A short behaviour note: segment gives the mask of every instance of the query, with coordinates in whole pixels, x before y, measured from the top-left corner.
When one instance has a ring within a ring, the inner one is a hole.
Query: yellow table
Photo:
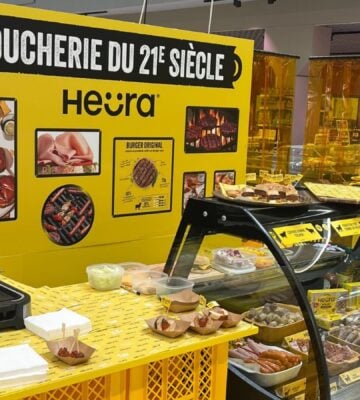
[[[30,294],[33,315],[58,310],[65,307],[91,319],[93,330],[79,339],[97,349],[88,363],[71,367],[56,359],[48,350],[44,340],[26,330],[0,332],[0,347],[27,343],[49,362],[49,370],[48,377],[44,382],[0,390],[0,399],[53,400],[177,400],[220,400],[225,398],[228,352],[228,341],[255,334],[259,331],[255,326],[242,322],[237,327],[229,329],[221,329],[213,335],[203,336],[189,332],[178,338],[170,339],[159,335],[150,331],[144,320],[165,312],[156,296],[139,296],[121,289],[108,292],[99,292],[94,290],[86,283],[54,288],[43,287],[38,289],[25,286],[1,276],[0,279]]]

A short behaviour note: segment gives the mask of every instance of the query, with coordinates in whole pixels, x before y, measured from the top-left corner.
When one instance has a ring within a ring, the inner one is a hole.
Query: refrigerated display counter
[[[243,319],[257,326],[260,332],[249,339],[232,342],[229,354],[229,371],[227,385],[227,400],[238,398],[238,391],[252,399],[357,399],[360,382],[359,356],[360,318],[358,289],[360,258],[359,238],[360,230],[360,207],[349,204],[321,203],[306,193],[312,200],[306,204],[254,205],[234,200],[224,201],[218,198],[191,199],[183,215],[166,262],[164,271],[174,276],[188,277],[196,282],[194,290],[229,311],[243,314]],[[293,363],[284,359],[294,354]]]

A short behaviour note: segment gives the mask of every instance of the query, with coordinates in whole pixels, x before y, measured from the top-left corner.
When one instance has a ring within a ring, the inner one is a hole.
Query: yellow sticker
[[[219,305],[216,301],[212,301],[210,302],[205,306],[210,309],[215,307],[219,307]]]
[[[285,174],[284,177],[284,184],[286,183],[299,182],[303,177],[303,175],[299,174],[293,175],[295,174]]]
[[[206,307],[207,302],[206,298],[202,295],[200,295],[199,298],[199,302],[201,306]]]
[[[358,367],[356,368],[341,374],[339,376],[341,380],[344,384],[348,385],[360,380],[360,367]]]
[[[161,304],[167,311],[170,307],[171,303],[171,299],[169,297],[165,296],[164,295],[161,299]]]
[[[316,224],[315,227],[319,232],[322,232],[323,230],[322,226],[318,224]]]
[[[293,398],[293,400],[305,400],[305,393],[298,395]]]
[[[336,393],[338,389],[337,386],[337,384],[338,383],[334,382],[330,384],[330,392],[331,394],[335,394]]]
[[[308,340],[309,338],[309,334],[307,330],[305,330],[300,332],[299,332],[295,334],[288,336],[287,336],[284,338],[287,343],[290,343],[296,340]]]
[[[278,182],[278,183],[283,181],[284,177],[284,175],[282,174],[264,174],[262,178],[267,181],[270,182]]]
[[[267,174],[269,174],[269,171],[267,170],[259,170],[259,176],[262,177]]]
[[[353,218],[341,220],[333,221],[332,220],[331,224],[333,228],[341,238],[342,237],[357,235],[360,234],[360,217],[357,218]]]
[[[257,177],[256,173],[247,173],[246,175],[246,179],[247,183],[249,181],[256,181]]]
[[[322,237],[311,223],[307,223],[305,224],[301,224],[288,226],[278,227],[273,229],[275,233],[276,233],[282,244],[286,247],[299,243],[311,241],[321,240]]]
[[[282,397],[288,397],[304,391],[305,391],[306,385],[306,378],[303,378],[284,385],[277,389],[277,394]]]

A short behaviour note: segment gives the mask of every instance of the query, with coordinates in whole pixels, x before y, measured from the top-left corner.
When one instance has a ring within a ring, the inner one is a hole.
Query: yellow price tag
[[[199,298],[199,302],[201,306],[206,307],[207,302],[206,298],[202,295],[200,295]]]
[[[171,303],[171,299],[169,297],[165,296],[164,295],[161,299],[161,305],[168,311],[170,307]]]
[[[284,177],[284,175],[282,174],[264,174],[262,178],[267,181],[270,182],[276,182],[278,183],[283,181]]]
[[[284,177],[284,184],[285,182],[285,181],[289,183],[295,182],[299,182],[303,177],[303,175],[301,174],[295,174],[297,175],[291,174],[285,174]]]
[[[360,219],[359,217],[357,218],[346,219],[342,220],[332,221],[331,224],[333,228],[341,238],[342,237],[357,235],[360,234]]]
[[[219,307],[219,305],[216,301],[212,301],[208,303],[206,307],[209,309],[216,307]]]
[[[270,172],[267,170],[259,170],[259,176],[262,177]]]
[[[330,390],[331,394],[335,394],[337,391],[338,390],[336,382],[334,382],[330,384]]]
[[[295,244],[304,242],[320,240],[322,239],[322,237],[311,223],[304,223],[306,224],[301,224],[279,227],[273,229],[283,245],[286,247],[290,247]]]
[[[288,397],[299,393],[305,391],[306,385],[306,378],[303,378],[284,385],[277,389],[277,394],[282,397]]]
[[[256,173],[247,173],[246,175],[246,179],[247,183],[249,181],[256,181],[257,177]]]
[[[351,384],[359,380],[360,380],[360,367],[358,367],[356,368],[341,374],[339,376],[342,382],[347,385]]]

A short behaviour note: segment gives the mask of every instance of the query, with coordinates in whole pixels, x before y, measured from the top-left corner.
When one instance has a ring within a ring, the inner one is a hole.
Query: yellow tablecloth
[[[232,340],[257,333],[257,327],[244,322],[240,323],[237,327],[229,329],[221,329],[214,334],[203,336],[189,332],[178,338],[172,339],[164,337],[152,332],[146,325],[145,320],[164,313],[164,309],[156,296],[137,295],[122,289],[106,292],[95,291],[86,283],[54,288],[42,287],[37,289],[25,286],[0,275],[0,279],[26,292],[31,295],[32,316],[66,307],[87,317],[91,320],[93,329],[89,334],[79,337],[82,341],[97,349],[88,363],[72,367],[56,359],[49,351],[44,340],[25,329],[0,332],[0,346],[9,346],[22,343],[28,343],[43,357],[49,362],[49,371],[47,380],[41,383],[0,390],[0,399],[9,400],[23,398],[64,386],[144,365],[159,360],[167,359],[180,354],[193,351],[222,343],[226,343]]]

